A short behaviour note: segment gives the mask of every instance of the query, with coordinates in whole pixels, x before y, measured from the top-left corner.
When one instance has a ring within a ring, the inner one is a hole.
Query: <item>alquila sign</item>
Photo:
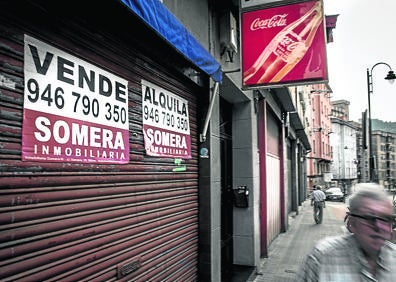
[[[191,145],[189,121],[188,101],[179,96],[172,93],[148,81],[142,80],[142,96],[143,118],[143,130],[146,153],[152,156],[167,157],[184,158],[186,159],[191,158]]]

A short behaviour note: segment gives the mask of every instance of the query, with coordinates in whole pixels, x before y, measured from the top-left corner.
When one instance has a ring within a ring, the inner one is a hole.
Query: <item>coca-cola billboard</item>
[[[322,1],[308,1],[300,3],[246,12],[242,13],[242,54],[243,84],[244,88],[301,84],[317,83],[327,81],[327,70],[325,36],[323,6]]]

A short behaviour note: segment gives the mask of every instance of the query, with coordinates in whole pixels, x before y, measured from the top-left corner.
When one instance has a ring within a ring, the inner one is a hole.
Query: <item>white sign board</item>
[[[187,159],[191,157],[191,145],[189,119],[188,101],[148,81],[142,80],[142,98],[143,120],[143,130],[145,143],[146,153],[152,156],[183,158]]]
[[[128,107],[128,81],[72,55],[25,34],[24,59],[24,106],[22,160],[27,161],[69,162],[92,163],[127,163],[129,159],[129,130]]]

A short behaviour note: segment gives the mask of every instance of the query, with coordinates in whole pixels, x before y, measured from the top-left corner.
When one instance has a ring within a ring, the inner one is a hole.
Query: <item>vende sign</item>
[[[242,13],[242,50],[243,84],[244,88],[282,85],[317,83],[327,81],[327,71],[325,41],[324,18],[322,1],[309,1],[295,4],[247,12]]]
[[[22,133],[22,160],[27,161],[92,163],[127,163],[129,159],[129,131],[128,108],[128,81],[32,37],[25,35],[24,53],[25,57],[24,66],[25,83],[23,128]]]
[[[191,145],[189,121],[188,101],[148,81],[142,80],[142,97],[143,119],[143,130],[146,153],[151,156],[167,157],[182,158],[187,159],[191,158]]]

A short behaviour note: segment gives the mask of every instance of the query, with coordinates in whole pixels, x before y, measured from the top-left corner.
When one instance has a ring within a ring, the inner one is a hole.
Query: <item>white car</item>
[[[326,196],[326,200],[333,201],[344,201],[345,196],[341,189],[342,188],[337,187],[333,187],[324,191],[324,192]]]

